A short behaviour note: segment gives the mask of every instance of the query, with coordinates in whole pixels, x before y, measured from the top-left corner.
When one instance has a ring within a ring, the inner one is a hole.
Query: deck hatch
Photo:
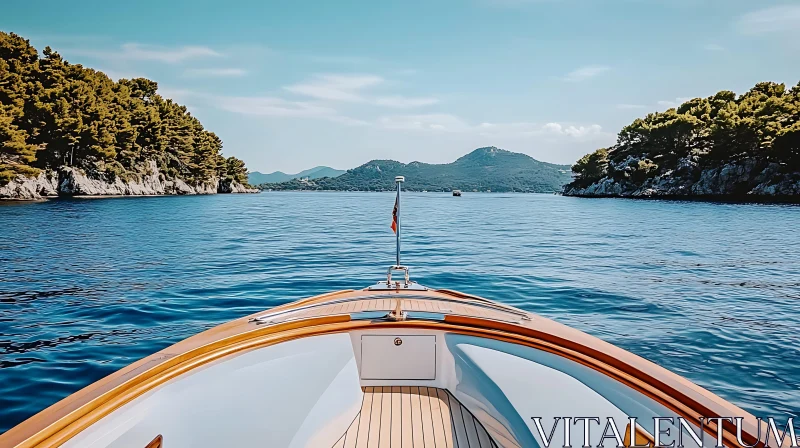
[[[436,335],[417,335],[387,334],[385,335],[361,335],[361,371],[360,375],[362,380],[434,380],[436,376]]]

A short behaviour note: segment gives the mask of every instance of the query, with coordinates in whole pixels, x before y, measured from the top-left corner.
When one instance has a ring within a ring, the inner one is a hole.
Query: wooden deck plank
[[[354,446],[355,448],[362,447],[366,447],[369,435],[370,425],[370,419],[372,414],[371,409],[374,396],[373,391],[373,387],[366,387],[364,391],[365,393],[364,400],[362,406],[361,416],[359,420],[359,424],[356,442]]]
[[[364,394],[360,411],[342,436],[333,444],[333,448],[497,448],[498,444],[494,441],[480,421],[450,393],[446,390],[421,386],[375,386],[363,388]],[[516,442],[503,439],[506,446],[518,446]]]
[[[420,299],[403,299],[403,309],[407,311],[418,311],[442,313],[453,313],[458,315],[471,316],[480,318],[507,321],[518,321],[520,317],[515,314],[501,309],[486,308],[471,301],[464,301],[457,303],[451,301],[445,302],[436,300]],[[382,311],[394,309],[396,302],[395,298],[382,298],[378,299],[366,299],[349,301],[340,303],[326,304],[322,301],[319,305],[297,311],[293,311],[285,315],[275,318],[275,322],[279,322],[331,315],[344,314],[365,311]]]
[[[357,440],[357,437],[361,412],[359,413],[351,424],[347,431],[344,435],[344,448],[355,448]]]
[[[488,310],[482,307],[476,306],[468,306],[467,308],[475,315],[486,318],[491,317],[490,313],[492,313]]]
[[[410,387],[406,386],[401,386],[401,407],[402,443],[401,448],[413,448],[412,424],[411,405],[411,398]]]
[[[390,446],[393,414],[391,387],[384,386],[382,389],[381,421],[379,441],[379,446]]]
[[[436,447],[435,443],[433,425],[430,398],[427,387],[420,387],[419,390],[420,403],[423,428],[423,437],[426,447]]]
[[[469,411],[462,405],[461,410],[468,441],[470,448],[480,448],[480,443],[477,432],[474,419]]]
[[[381,416],[383,398],[382,389],[381,387],[373,387],[373,395],[369,431],[367,443],[363,448],[379,448],[380,431],[381,423],[382,423]]]
[[[431,388],[427,388],[430,405],[431,420],[435,445],[437,448],[446,446],[444,431],[444,428],[441,417],[441,403],[436,388]]]
[[[452,423],[454,430],[454,445],[460,448],[469,448],[469,443],[468,441],[461,410],[461,404],[452,395],[448,393],[448,397],[450,404]]]
[[[481,448],[492,448],[492,442],[487,432],[481,423],[477,419],[473,417],[473,420],[475,424],[479,439]]]
[[[344,448],[345,437],[344,433],[341,438],[333,445],[333,448]]]
[[[490,438],[488,434],[481,424],[477,420],[473,418],[474,423],[475,423],[481,448],[492,448],[492,443]]]
[[[469,310],[464,306],[460,304],[453,303],[452,305],[451,303],[451,308],[455,314],[462,315],[471,315]]]
[[[509,433],[508,429],[503,426],[497,421],[492,419],[487,421],[482,422],[484,429],[490,434],[490,438],[497,440],[505,447],[518,447],[519,445],[513,440],[513,436]]]
[[[450,414],[450,410],[449,393],[441,389],[436,389],[437,394],[439,399],[441,415],[445,440],[445,448],[457,448],[456,442],[454,439],[454,435],[452,423],[452,418]]]
[[[412,424],[411,428],[412,438],[412,446],[415,448],[425,448],[424,442],[421,407],[419,393],[419,387],[413,386],[410,389],[411,399],[411,410]]]
[[[399,386],[391,387],[391,406],[392,411],[391,430],[391,437],[390,448],[402,448],[402,419],[403,421],[402,413],[402,398],[401,389]]]

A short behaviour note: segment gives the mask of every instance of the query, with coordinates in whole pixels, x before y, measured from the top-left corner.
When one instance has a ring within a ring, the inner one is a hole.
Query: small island
[[[247,171],[244,162],[234,157],[222,157],[222,140],[212,132],[205,130],[199,120],[191,115],[187,108],[159,95],[157,83],[144,78],[113,80],[101,72],[65,61],[58,53],[46,46],[42,58],[29,41],[13,33],[0,32],[0,199],[34,200],[52,196],[201,194],[257,192],[247,184]]]
[[[500,192],[551,193],[559,191],[564,183],[570,181],[569,166],[541,162],[525,154],[517,153],[494,147],[484,147],[476,149],[453,162],[444,164],[430,164],[415,161],[407,164],[392,160],[373,160],[335,177],[310,178],[306,177],[278,183],[265,183],[258,186],[265,190],[315,190],[338,191],[393,191],[395,187],[395,176],[401,175],[407,177],[403,187],[407,191],[451,192],[458,189],[467,192]]]
[[[800,201],[800,84],[787,90],[783,83],[761,82],[740,97],[730,91],[722,91],[707,98],[695,98],[667,111],[648,114],[622,129],[614,146],[600,149],[581,158],[572,168],[575,179],[564,187],[563,195],[590,197],[717,199],[751,201]]]

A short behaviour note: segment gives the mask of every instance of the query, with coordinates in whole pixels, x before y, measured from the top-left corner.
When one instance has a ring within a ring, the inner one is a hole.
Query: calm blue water
[[[800,206],[580,199],[548,195],[466,194],[459,199],[443,194],[408,193],[404,198],[404,262],[412,266],[412,277],[427,285],[478,294],[538,313],[598,336],[675,371],[759,416],[800,415]],[[38,203],[0,205],[0,432],[86,385],[168,345],[230,319],[325,291],[367,286],[383,276],[395,253],[390,227],[393,195],[380,193],[265,193],[257,195],[60,200]]]

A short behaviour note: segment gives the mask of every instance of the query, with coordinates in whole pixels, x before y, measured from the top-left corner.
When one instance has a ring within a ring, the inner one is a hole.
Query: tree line
[[[52,169],[65,165],[79,168],[91,176],[127,180],[149,172],[149,166],[153,161],[168,179],[178,178],[193,184],[207,182],[214,178],[233,180],[247,185],[247,171],[244,162],[234,157],[225,158],[221,153],[222,140],[204,127],[184,106],[158,95],[156,82],[144,78],[113,80],[103,73],[77,64],[70,64],[49,47],[45,47],[41,57],[29,41],[15,34],[0,32],[0,183],[5,183],[19,175],[34,176],[44,169]]]
[[[780,174],[800,173],[800,83],[788,90],[784,84],[762,81],[740,96],[731,91],[721,91],[710,97],[692,99],[664,112],[656,112],[635,120],[619,132],[616,144],[608,148],[601,148],[577,161],[572,170],[575,175],[574,186],[585,187],[605,177],[640,183],[651,177],[668,174],[691,164],[702,169],[748,160],[777,164]]]
[[[564,183],[569,182],[568,166],[551,164],[538,161],[524,154],[512,152],[493,147],[477,149],[451,163],[443,164],[431,164],[416,162],[406,164],[392,160],[373,160],[334,178],[326,177],[306,181],[297,179],[281,183],[266,183],[258,186],[263,189],[284,190],[387,191],[396,189],[395,177],[401,175],[407,178],[402,188],[409,191],[450,191],[457,189],[468,191],[521,192],[554,192],[560,190]]]

